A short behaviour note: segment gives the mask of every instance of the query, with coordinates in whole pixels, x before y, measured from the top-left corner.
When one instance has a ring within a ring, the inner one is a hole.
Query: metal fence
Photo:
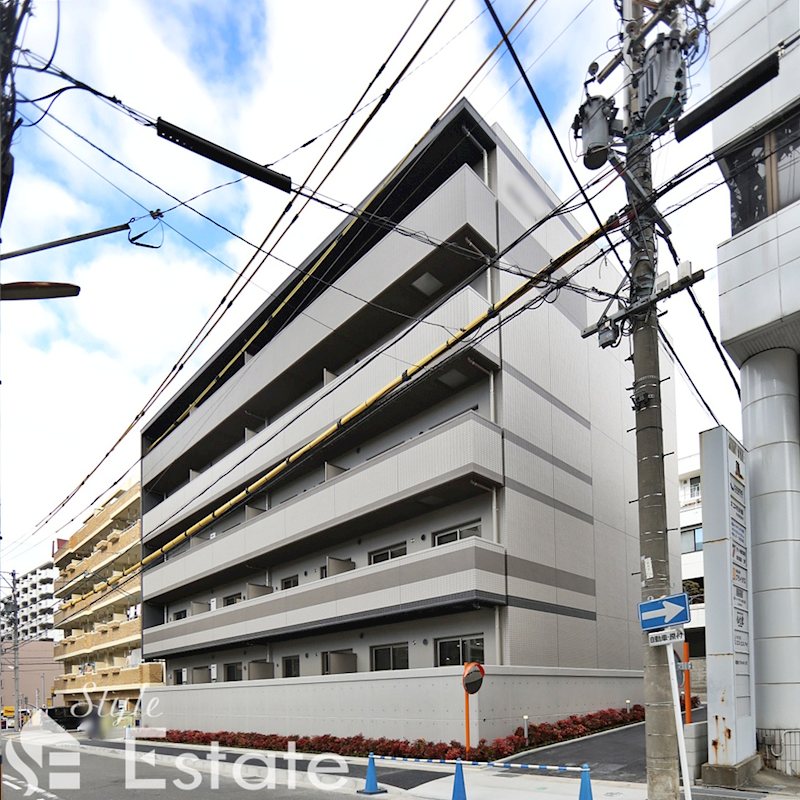
[[[800,776],[800,729],[757,729],[756,734],[757,749],[762,756],[765,766],[789,775]]]

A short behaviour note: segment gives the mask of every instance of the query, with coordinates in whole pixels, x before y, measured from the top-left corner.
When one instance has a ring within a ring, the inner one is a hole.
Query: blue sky
[[[247,246],[184,208],[169,213],[164,220],[198,246],[160,225],[144,241],[163,244],[158,250],[133,247],[121,234],[2,263],[2,280],[70,280],[83,286],[79,299],[2,305],[2,418],[3,568],[27,568],[48,557],[52,539],[67,535],[90,511],[92,500],[138,459],[138,436],[129,436],[107,466],[50,525],[31,538],[35,525],[91,469],[138,411],[253,253]],[[54,63],[75,77],[153,118],[160,116],[260,162],[272,162],[342,120],[412,18],[419,4],[401,3],[243,0],[237,3],[179,0],[169,2],[62,2],[60,37]],[[72,91],[59,98],[39,127],[21,129],[15,141],[16,173],[2,233],[5,251],[120,223],[174,204],[167,195],[122,168],[59,124],[65,123],[111,155],[176,196],[184,199],[237,176],[166,142],[126,114],[86,92]],[[490,18],[478,0],[456,0],[440,29],[360,141],[324,187],[326,195],[356,204],[423,134],[498,39]],[[537,62],[530,75],[565,147],[574,149],[569,132],[589,62],[602,56],[620,27],[611,0],[538,0],[515,46],[525,66]],[[490,123],[499,122],[559,194],[575,191],[521,81],[508,56],[466,94]],[[195,207],[252,242],[260,242],[286,201],[286,195],[247,179],[197,199]],[[739,421],[721,367],[696,323],[676,300],[668,317],[677,344],[734,431]],[[715,244],[728,236],[724,190],[717,190],[697,213],[687,215],[676,240],[682,255],[703,266],[713,262]],[[285,266],[266,264],[183,374],[197,367],[288,273]],[[310,207],[276,252],[296,265],[340,218],[335,213]],[[38,0],[23,45],[46,59],[52,50],[56,24],[56,0]],[[377,98],[446,6],[445,0],[431,0],[404,45],[369,96]],[[711,148],[705,133],[683,148],[660,151],[655,164],[664,176]],[[279,163],[278,168],[301,181],[333,134],[329,134]],[[20,69],[17,88],[31,98],[64,84],[48,76]],[[498,14],[508,27],[527,4],[518,0],[497,0]],[[710,317],[716,318],[716,279],[697,289]],[[687,394],[683,409],[687,428],[710,427],[709,419],[693,410]],[[622,204],[623,194],[615,188],[597,204],[605,214]],[[708,93],[707,71],[696,76],[698,97]],[[620,85],[621,75],[608,81],[608,90]],[[544,52],[563,29],[560,41]]]

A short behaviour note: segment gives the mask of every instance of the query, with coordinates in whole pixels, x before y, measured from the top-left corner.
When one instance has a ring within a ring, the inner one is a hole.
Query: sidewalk
[[[529,800],[533,797],[546,797],[550,800],[578,800],[580,784],[579,780],[514,770],[470,768],[464,768],[464,774],[467,800]],[[700,800],[784,800],[800,798],[800,779],[780,775],[780,782],[775,778],[759,781],[743,790],[731,790],[698,785],[691,788],[693,796]],[[611,797],[615,800],[647,800],[647,787],[645,783],[639,783],[599,780],[591,780],[593,800]],[[451,775],[418,785],[406,791],[404,795],[424,800],[452,800],[453,779]],[[378,768],[378,781],[381,782],[381,774]],[[392,793],[388,797],[397,796]]]
[[[467,800],[529,800],[533,797],[546,797],[550,800],[578,800],[580,781],[576,779],[562,778],[510,769],[464,768],[464,774]],[[592,781],[593,800],[599,800],[610,795],[616,800],[647,800],[646,784],[602,781]],[[406,792],[406,797],[413,797],[425,800],[452,800],[453,775],[422,784]],[[380,768],[377,776],[380,783]]]

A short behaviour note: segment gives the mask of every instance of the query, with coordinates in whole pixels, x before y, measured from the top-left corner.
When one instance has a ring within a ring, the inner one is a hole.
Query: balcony
[[[157,474],[163,487],[164,470],[173,471],[179,461],[181,475],[173,474],[169,483],[173,489],[188,479],[189,471],[222,455],[220,447],[206,448],[200,441],[235,421],[235,428],[226,429],[226,446],[241,439],[248,421],[242,410],[248,403],[267,404],[260,416],[276,420],[289,411],[297,412],[298,386],[310,389],[322,380],[321,365],[345,362],[398,326],[397,316],[377,314],[335,291],[325,291],[307,306],[308,314],[296,318],[253,356],[236,374],[235,386],[212,394],[192,414],[192,426],[179,426],[144,456],[141,469],[145,486]],[[338,287],[391,308],[401,307],[414,317],[428,303],[416,289],[414,298],[406,294],[409,282],[419,276],[413,272],[425,256],[429,268],[440,274],[446,285],[454,285],[463,275],[463,259],[453,257],[447,248],[436,248],[394,233],[376,242],[335,282]],[[413,230],[424,230],[435,239],[463,243],[465,234],[474,242],[492,243],[495,238],[495,197],[471,168],[464,165],[426,197],[401,223]],[[374,392],[395,374],[379,363],[366,369],[342,391],[337,386],[336,397],[311,410],[282,439],[300,441]],[[412,362],[441,342],[443,331],[421,327],[388,353]],[[467,311],[442,314],[437,312],[446,326],[458,328],[474,316]],[[486,301],[475,294],[476,314],[486,308]],[[169,410],[148,431],[166,424]],[[155,515],[153,525],[159,524],[161,515]],[[184,494],[195,497],[196,490]],[[258,397],[266,390],[268,398]]]
[[[482,605],[505,605],[505,550],[501,545],[476,537],[444,545],[299,586],[177,621],[149,628],[142,633],[147,657],[162,657],[201,648],[275,639],[299,633],[340,630],[365,624],[407,619],[415,613],[430,614],[431,610],[452,611]]]
[[[141,578],[137,576],[129,579],[123,579],[121,586],[111,589],[103,589],[97,594],[91,595],[73,606],[59,608],[54,615],[54,623],[56,627],[69,629],[77,627],[85,623],[95,614],[101,611],[105,614],[117,612],[126,612],[127,608],[140,601],[141,585]]]
[[[72,559],[90,556],[96,542],[114,531],[114,528],[127,529],[139,515],[140,488],[137,484],[110,501],[98,512],[88,520],[78,532],[71,537],[66,544],[55,553],[53,561],[55,566],[60,569]]]
[[[485,492],[485,486],[502,484],[501,436],[499,428],[475,412],[469,411],[400,444],[327,482],[323,483],[210,541],[195,539],[187,550],[146,571],[144,578],[148,601],[173,592],[186,593],[191,585],[213,578],[216,582],[248,573],[245,564],[259,564],[258,559],[274,561],[290,550],[295,558],[301,551],[311,552],[364,531],[371,530],[431,511],[430,497],[433,493],[443,502]]]
[[[54,680],[54,693],[59,694],[67,694],[80,693],[86,691],[90,693],[101,692],[105,689],[122,690],[139,690],[146,687],[164,682],[163,663],[145,663],[135,667],[114,667],[100,668],[96,672],[84,674],[73,673],[59,676]]]
[[[132,644],[139,641],[141,634],[141,619],[137,618],[132,620],[120,621],[115,621],[96,626],[95,631],[77,636],[69,636],[54,646],[54,659],[59,660],[81,656],[100,651]]]
[[[55,593],[60,597],[69,596],[84,579],[96,582],[111,575],[111,570],[106,568],[112,565],[117,570],[126,568],[139,560],[140,552],[139,548],[141,525],[137,522],[122,532],[114,531],[104,539],[96,543],[94,551],[85,559],[74,559],[63,568],[55,582]]]

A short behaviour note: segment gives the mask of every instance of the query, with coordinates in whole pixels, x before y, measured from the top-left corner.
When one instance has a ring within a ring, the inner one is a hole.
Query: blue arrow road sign
[[[662,629],[669,626],[684,625],[690,621],[689,598],[687,594],[684,593],[643,602],[639,604],[638,609],[639,620],[643,631]]]

